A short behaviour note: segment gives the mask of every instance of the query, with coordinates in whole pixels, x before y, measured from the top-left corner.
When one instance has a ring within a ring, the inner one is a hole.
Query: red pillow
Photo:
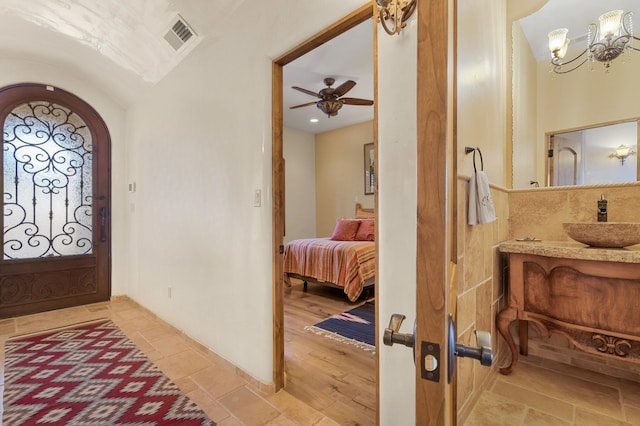
[[[375,241],[375,220],[371,219],[362,219],[360,223],[355,239],[361,241]]]
[[[359,225],[361,221],[349,219],[339,219],[336,223],[333,233],[330,239],[332,240],[347,241],[351,241],[355,240]]]

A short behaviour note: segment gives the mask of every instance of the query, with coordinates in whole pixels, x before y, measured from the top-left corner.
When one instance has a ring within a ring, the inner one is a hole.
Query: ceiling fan
[[[373,105],[374,101],[365,99],[341,97],[344,95],[356,85],[355,81],[349,79],[336,88],[331,87],[335,82],[334,78],[328,77],[323,80],[327,87],[321,90],[317,93],[300,87],[293,86],[292,88],[315,97],[320,98],[320,100],[290,107],[292,109],[303,107],[315,104],[319,109],[329,117],[335,116],[344,104],[349,105],[357,105],[366,106]]]

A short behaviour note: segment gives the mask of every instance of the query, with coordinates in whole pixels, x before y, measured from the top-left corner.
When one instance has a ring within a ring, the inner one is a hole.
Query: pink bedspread
[[[355,301],[360,295],[363,289],[365,281],[375,276],[375,243],[370,241],[335,241],[327,238],[293,240],[285,246],[284,257],[284,273],[293,273],[320,281],[328,282],[344,288],[344,292],[351,301]]]

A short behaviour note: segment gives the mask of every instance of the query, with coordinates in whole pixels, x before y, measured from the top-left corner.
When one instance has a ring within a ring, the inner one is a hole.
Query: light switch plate
[[[256,189],[254,193],[254,207],[260,207],[261,205],[261,191],[260,189]]]

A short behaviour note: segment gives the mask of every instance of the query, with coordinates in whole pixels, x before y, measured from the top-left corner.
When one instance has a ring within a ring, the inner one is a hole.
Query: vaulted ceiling
[[[120,103],[126,105],[159,81],[188,56],[190,51],[205,40],[211,43],[224,35],[229,25],[235,25],[233,19],[227,19],[247,0],[218,0],[212,1],[166,0],[0,0],[0,55],[71,69],[91,84],[99,85]],[[358,84],[348,93],[349,97],[373,98],[373,57],[372,22],[368,21],[285,67],[285,125],[312,133],[317,133],[373,119],[373,107],[344,106],[337,117],[327,118],[314,106],[290,111],[289,106],[314,100],[309,96],[289,88],[294,84],[316,92],[324,87],[322,82],[325,77],[335,77],[337,86],[347,79],[355,80]],[[179,17],[185,22],[195,35],[177,51],[164,37]],[[310,126],[309,120],[316,116],[320,122]]]
[[[25,60],[32,60],[53,65],[72,65],[74,71],[113,94],[121,103],[131,102],[139,92],[158,82],[180,62],[203,39],[216,37],[224,32],[225,22],[221,17],[231,15],[245,0],[219,0],[207,2],[191,2],[187,0],[22,0],[0,0],[0,56],[11,56]],[[165,40],[165,36],[179,15],[196,34],[185,47],[177,51]]]

